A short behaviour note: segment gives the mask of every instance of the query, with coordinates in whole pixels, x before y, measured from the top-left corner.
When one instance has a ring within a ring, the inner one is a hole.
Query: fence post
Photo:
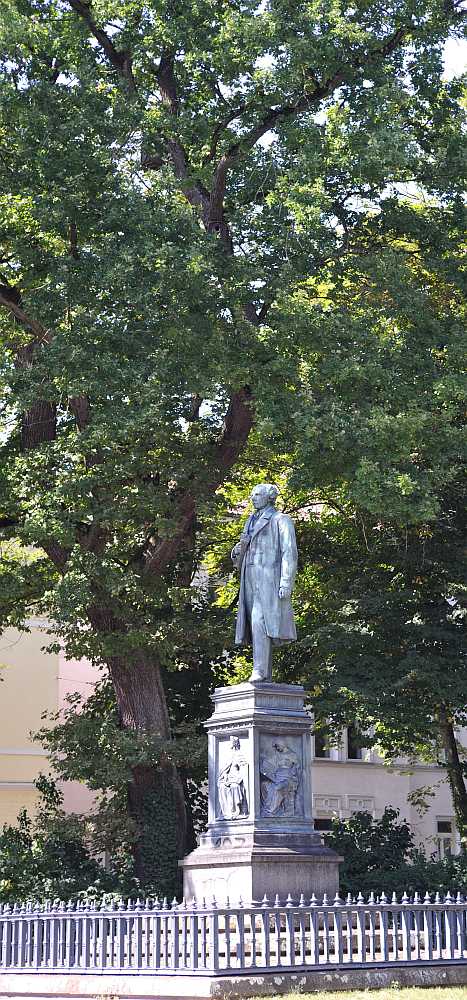
[[[333,913],[334,923],[334,953],[340,966],[343,962],[343,925],[342,927],[343,916],[341,908],[343,906],[343,902],[337,890],[334,900],[334,909]]]
[[[444,902],[445,907],[444,916],[445,927],[446,949],[447,957],[451,959],[455,957],[455,941],[453,929],[453,901],[449,890],[446,894]]]
[[[215,973],[219,970],[219,943],[218,939],[219,933],[219,922],[217,908],[217,903],[213,895],[211,903],[210,925],[209,936],[209,945],[210,967]]]
[[[37,900],[35,901],[33,907],[34,920],[33,939],[32,966],[37,970],[42,966],[42,948],[43,926],[41,907]]]
[[[313,966],[319,966],[319,916],[316,895],[313,893],[310,900],[310,964]]]
[[[297,914],[298,918],[299,942],[299,963],[304,966],[306,962],[306,919],[304,911],[306,906],[304,894],[302,892],[300,895]]]
[[[66,920],[65,943],[65,963],[67,968],[74,966],[74,929],[75,925],[74,918],[74,903],[69,901],[66,908]]]
[[[201,961],[203,970],[208,968],[208,928],[207,905],[206,898],[202,897],[202,905],[203,911],[201,919]],[[230,966],[230,924],[229,927],[229,934],[226,939],[226,957],[228,966]]]
[[[421,956],[420,944],[421,930],[421,920],[422,914],[420,908],[421,903],[418,891],[415,891],[414,895],[413,904],[414,941],[414,952],[413,959],[416,961],[420,960]],[[410,927],[409,930],[409,947],[411,943],[410,940]]]
[[[290,892],[286,898],[285,909],[286,937],[286,961],[287,965],[292,966],[295,964],[295,951],[294,928],[294,921],[293,902]]]
[[[12,928],[12,923],[10,918],[11,908],[9,903],[6,903],[4,909],[5,929],[2,953],[2,967],[7,968],[11,965],[11,950]]]
[[[402,941],[402,958],[404,961],[408,961],[410,956],[410,938],[409,915],[407,907],[408,907],[409,901],[407,893],[404,891],[401,900],[401,919]]]
[[[360,892],[357,897],[356,906],[357,932],[357,961],[365,964],[366,958],[366,933],[365,922],[366,916],[364,907],[366,907],[362,893]]]
[[[462,959],[463,957],[465,933],[465,928],[464,915],[462,906],[463,902],[462,895],[458,891],[456,899],[455,921],[456,927],[456,946],[458,953],[458,957]]]
[[[240,895],[238,902],[237,919],[237,959],[238,967],[242,970],[245,966],[245,917],[243,909],[243,900]]]

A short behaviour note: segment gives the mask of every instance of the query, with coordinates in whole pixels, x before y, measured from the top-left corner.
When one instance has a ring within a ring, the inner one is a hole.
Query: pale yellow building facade
[[[15,823],[19,811],[25,807],[33,814],[39,797],[33,782],[41,772],[48,773],[48,761],[43,749],[31,736],[43,725],[42,712],[57,712],[65,706],[67,694],[78,690],[84,696],[90,693],[98,675],[98,670],[85,661],[67,661],[62,653],[47,653],[43,648],[52,638],[46,634],[44,622],[31,621],[29,633],[21,633],[13,629],[6,630],[0,637],[0,828],[5,823]],[[314,740],[313,793],[313,812],[317,828],[325,832],[334,816],[344,818],[363,808],[379,818],[387,804],[399,809],[401,818],[407,819],[412,826],[417,843],[424,844],[428,853],[435,852],[442,855],[459,849],[451,798],[444,770],[438,767],[420,765],[401,771],[386,767],[374,751],[360,750],[345,730],[338,747],[326,749],[318,740]],[[84,812],[92,808],[92,795],[84,786],[74,782],[62,786],[65,808],[71,812]],[[428,810],[421,816],[408,798],[414,790],[428,786],[433,790]]]
[[[354,746],[349,747],[348,732],[344,731],[338,748],[332,748],[322,755],[322,747],[315,746],[319,756],[314,755],[313,774],[313,813],[317,829],[324,831],[329,828],[333,817],[347,818],[354,812],[364,810],[369,812],[376,818],[380,818],[388,805],[399,810],[401,819],[409,821],[417,845],[423,845],[428,855],[435,853],[439,858],[451,853],[457,853],[460,845],[455,823],[451,796],[445,770],[438,766],[417,764],[409,768],[388,768],[373,750],[362,750],[360,760],[348,755],[356,752]],[[410,801],[412,794],[428,787],[432,794],[426,797],[428,808],[421,814]]]
[[[74,691],[85,694],[91,690],[98,673],[89,663],[66,660],[62,653],[47,653],[43,647],[52,640],[45,630],[45,623],[33,619],[26,634],[10,628],[0,634],[0,828],[6,823],[14,824],[21,809],[25,808],[33,815],[39,798],[34,782],[40,773],[48,773],[50,769],[44,749],[32,736],[45,724],[42,718],[44,712],[56,712],[64,706],[66,695]],[[92,795],[85,787],[76,782],[62,784],[65,808],[69,811],[86,811],[92,803]]]

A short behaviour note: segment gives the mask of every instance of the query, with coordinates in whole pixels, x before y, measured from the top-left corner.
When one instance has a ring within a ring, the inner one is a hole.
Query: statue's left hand
[[[288,598],[291,596],[291,588],[282,586],[279,589],[279,599],[283,599]]]

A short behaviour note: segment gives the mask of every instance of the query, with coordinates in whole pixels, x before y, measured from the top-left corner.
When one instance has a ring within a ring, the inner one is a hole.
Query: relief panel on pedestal
[[[261,817],[304,817],[303,796],[302,738],[298,737],[281,737],[263,733],[260,736],[260,752],[259,757],[261,808]]]
[[[250,794],[249,787],[249,767],[246,752],[248,739],[242,739],[237,735],[233,735],[228,739],[220,739],[218,745],[217,807],[217,818],[229,821],[246,817],[249,813]]]

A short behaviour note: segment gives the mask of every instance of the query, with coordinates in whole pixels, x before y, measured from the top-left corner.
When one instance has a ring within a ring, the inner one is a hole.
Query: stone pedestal
[[[325,892],[333,898],[338,888],[338,867],[341,859],[323,844],[313,827],[311,786],[312,770],[310,719],[304,709],[304,691],[303,687],[265,682],[250,682],[216,690],[213,695],[214,713],[205,725],[208,731],[209,749],[209,809],[207,830],[201,837],[199,847],[182,861],[185,899],[215,896],[218,905],[243,899],[243,903],[260,902],[264,896],[286,899],[289,893],[296,902],[302,892],[308,901],[313,892],[320,899]]]

